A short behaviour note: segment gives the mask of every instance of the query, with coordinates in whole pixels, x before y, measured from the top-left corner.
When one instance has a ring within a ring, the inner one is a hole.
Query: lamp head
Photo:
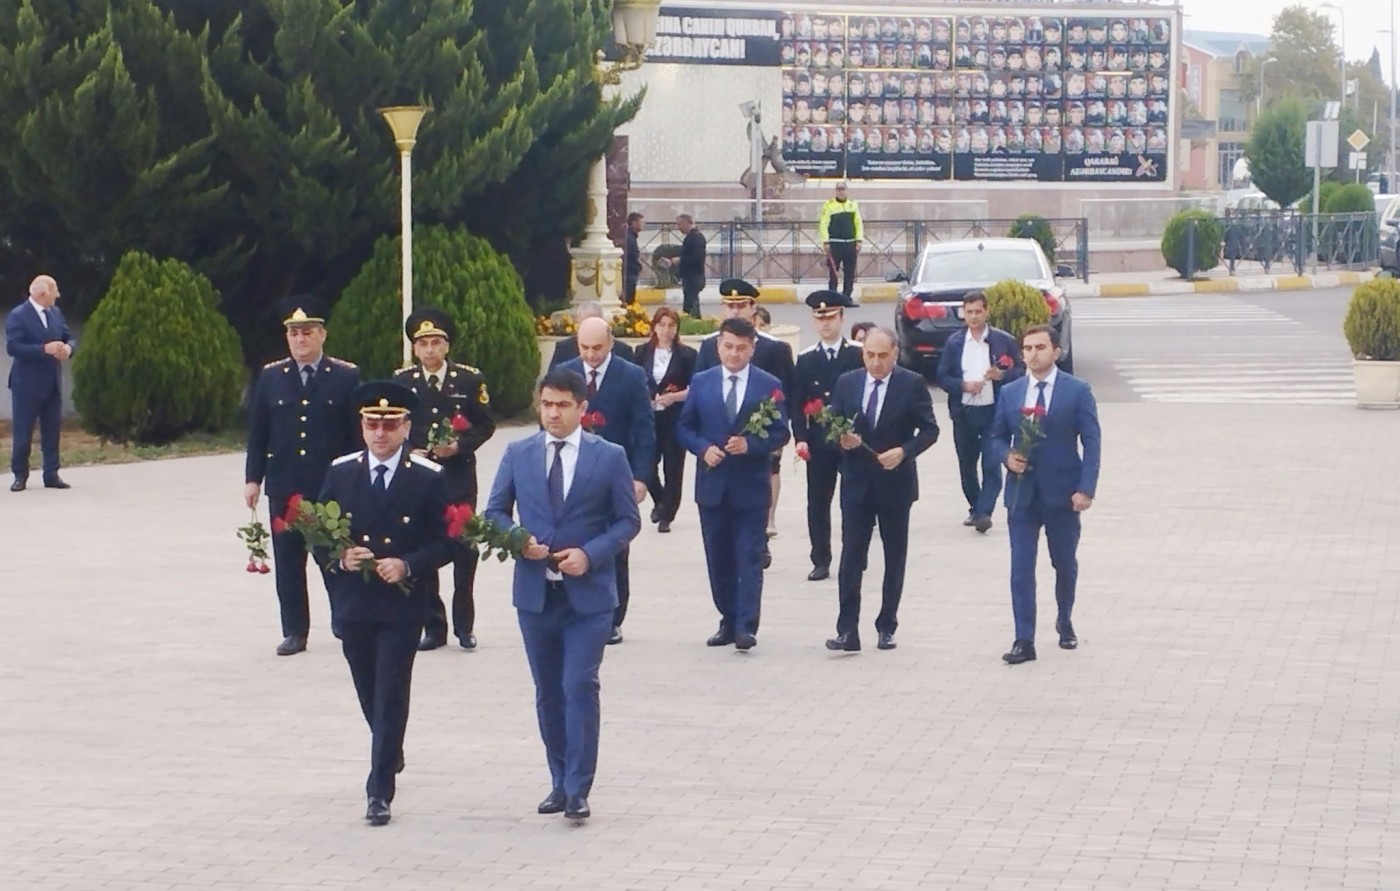
[[[424,106],[396,106],[377,109],[391,129],[396,144],[401,152],[409,152],[416,143],[416,135],[422,120],[429,109]]]

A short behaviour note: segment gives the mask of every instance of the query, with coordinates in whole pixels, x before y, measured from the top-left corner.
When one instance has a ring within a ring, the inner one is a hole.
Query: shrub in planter
[[[997,283],[989,288],[984,289],[988,303],[988,323],[1009,333],[1019,342],[1026,329],[1036,325],[1047,324],[1050,319],[1050,312],[1045,297],[1040,290],[1021,281],[1008,279]]]
[[[246,377],[238,335],[218,309],[219,296],[208,280],[177,260],[158,261],[142,252],[130,252],[122,258],[107,292],[88,321],[73,361],[74,399],[84,429],[111,441],[158,445],[195,431],[216,431],[229,425],[236,418]]]
[[[1024,214],[1017,217],[1008,231],[1008,237],[1017,238],[1030,238],[1038,243],[1053,268],[1055,261],[1057,243],[1051,224],[1045,218],[1032,214]]]
[[[677,244],[664,244],[656,247],[653,251],[651,257],[651,266],[656,279],[655,287],[661,289],[671,288],[680,286],[675,263],[681,255],[681,246]],[[671,262],[663,264],[662,259]]]
[[[1223,233],[1222,225],[1212,213],[1200,209],[1189,209],[1176,214],[1169,220],[1161,240],[1161,252],[1167,265],[1185,278],[1187,274],[1188,260],[1188,222],[1194,220],[1196,224],[1195,249],[1195,272],[1206,271],[1216,267],[1220,261]]]
[[[718,318],[710,317],[694,318],[685,314],[680,314],[679,334],[685,336],[708,335],[718,330],[720,322]]]
[[[451,345],[450,359],[479,367],[487,382],[494,410],[501,416],[511,415],[531,405],[533,384],[539,372],[539,350],[536,338],[536,322],[525,299],[522,281],[513,266],[484,240],[460,228],[426,226],[414,228],[414,305],[439,307],[452,315],[458,326],[458,340]],[[401,365],[403,345],[400,293],[400,242],[398,237],[380,238],[372,255],[347,287],[336,309],[327,348],[360,366],[365,380],[387,378]]]
[[[1382,278],[1359,285],[1352,295],[1343,324],[1343,331],[1354,356],[1359,359],[1390,361],[1400,360],[1400,279]]]

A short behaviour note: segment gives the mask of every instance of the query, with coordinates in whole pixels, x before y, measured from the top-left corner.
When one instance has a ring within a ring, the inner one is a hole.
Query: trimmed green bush
[[[988,302],[988,323],[1009,333],[1019,342],[1025,331],[1030,327],[1049,323],[1050,313],[1044,294],[1038,289],[1018,280],[1008,279],[999,282],[989,288],[984,289]]]
[[[1400,280],[1385,278],[1364,283],[1358,286],[1352,295],[1343,324],[1344,334],[1355,358],[1391,361],[1400,360]]]
[[[414,228],[414,307],[438,307],[452,315],[458,326],[458,337],[452,346],[449,359],[479,367],[485,376],[495,412],[508,417],[529,406],[540,365],[534,318],[525,299],[522,280],[507,258],[495,251],[486,241],[459,227],[425,226]],[[328,348],[332,353],[359,364],[364,380],[387,378],[401,366],[404,336],[400,292],[400,238],[386,236],[377,241],[372,255],[344,291],[331,321]]]
[[[1176,214],[1169,220],[1161,240],[1161,252],[1167,265],[1184,277],[1187,275],[1188,221],[1196,220],[1196,233],[1195,272],[1207,271],[1219,265],[1224,228],[1214,214],[1200,209],[1189,209]]]
[[[676,263],[681,255],[681,244],[663,244],[656,247],[653,251],[651,257],[652,270],[656,277],[655,287],[665,289],[679,286]],[[663,264],[662,259],[671,262]]]
[[[695,318],[681,312],[680,316],[679,335],[708,335],[718,330],[720,322],[718,318],[710,317]]]
[[[1057,243],[1051,224],[1043,217],[1033,214],[1021,214],[1013,223],[1008,232],[1008,237],[1015,238],[1030,238],[1038,243],[1053,268],[1055,262]]]
[[[163,444],[190,432],[222,430],[236,418],[246,377],[239,340],[233,327],[217,309],[219,297],[208,280],[177,260],[158,261],[142,252],[129,252],[122,258],[108,290],[89,319],[73,361],[74,399],[84,429],[105,439],[122,443]]]
[[[1374,196],[1366,185],[1357,183],[1340,184],[1328,183],[1336,188],[1329,191],[1324,188],[1324,199],[1321,205],[1324,213],[1348,213],[1371,212],[1375,210]]]
[[[1318,203],[1323,212],[1329,212],[1328,208],[1332,198],[1341,187],[1341,184],[1324,179],[1320,186],[1320,199]],[[1305,215],[1312,213],[1312,195],[1310,190],[1298,203],[1298,210]]]

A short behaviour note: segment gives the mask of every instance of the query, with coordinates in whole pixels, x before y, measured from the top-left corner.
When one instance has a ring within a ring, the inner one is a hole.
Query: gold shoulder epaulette
[[[271,369],[292,361],[289,357],[283,359],[275,360],[268,363],[263,366],[263,370]]]
[[[329,361],[339,366],[346,368],[357,368],[357,364],[345,360],[333,357],[327,357]]]
[[[480,375],[481,373],[480,369],[474,366],[464,363],[458,363],[464,368],[468,371],[474,374]]]

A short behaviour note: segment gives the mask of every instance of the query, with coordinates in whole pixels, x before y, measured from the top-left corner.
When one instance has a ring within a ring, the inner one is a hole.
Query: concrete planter
[[[1382,361],[1355,359],[1354,364],[1356,394],[1358,406],[1364,408],[1393,409],[1400,408],[1400,361]]]

